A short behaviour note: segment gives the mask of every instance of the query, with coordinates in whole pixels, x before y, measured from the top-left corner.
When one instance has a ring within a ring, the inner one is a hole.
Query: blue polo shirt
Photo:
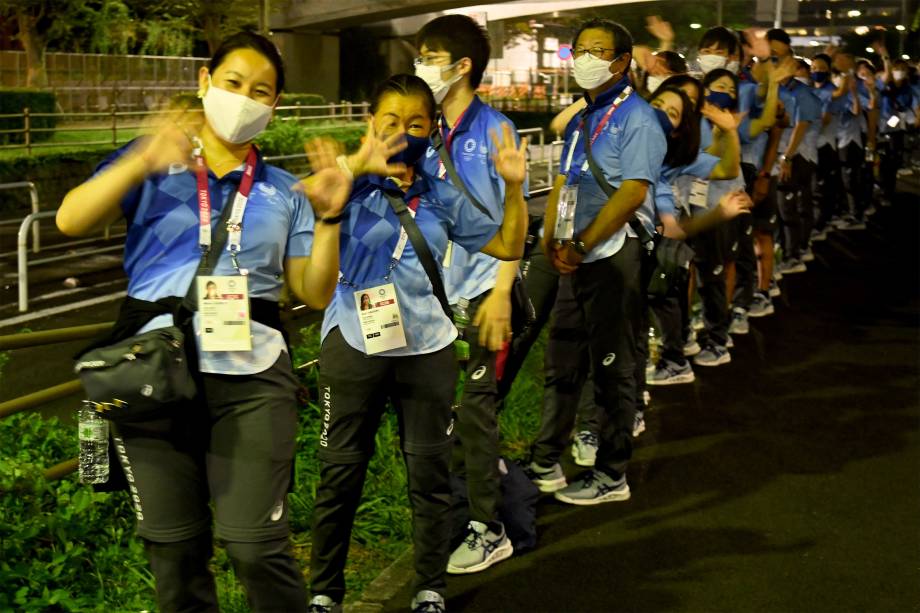
[[[502,124],[508,124],[519,143],[514,124],[502,114],[482,102],[476,95],[453,130],[450,145],[449,156],[466,188],[474,198],[488,210],[492,218],[500,223],[504,215],[505,182],[495,169],[492,156],[496,153],[491,134],[493,130],[498,139],[502,139]],[[473,299],[494,288],[500,261],[478,251],[471,253],[459,245],[452,245],[450,262],[445,262],[445,287],[450,304],[456,304],[460,298]],[[446,171],[440,169],[438,152],[430,148],[421,162],[421,166],[428,175],[451,181]],[[446,148],[450,131],[443,120],[439,124],[442,141]]]
[[[419,200],[415,220],[437,263],[443,260],[449,240],[471,252],[477,252],[492,239],[500,227],[500,221],[491,219],[470,203],[460,191],[449,183],[430,176],[416,167],[416,179],[404,195],[391,180],[375,176],[363,177],[355,182],[341,227],[340,248],[340,280],[331,303],[326,309],[322,329],[323,338],[337,326],[347,343],[359,351],[366,351],[353,293],[387,283],[394,283],[404,326],[407,346],[376,354],[382,356],[404,356],[430,353],[444,348],[456,338],[456,330],[451,320],[445,315],[411,242],[407,242],[403,254],[390,273],[401,225],[385,195],[384,189],[410,203]]]
[[[650,185],[646,198],[636,213],[637,217],[649,233],[654,233],[654,187],[660,175],[667,148],[667,141],[653,108],[634,91],[610,117],[592,144],[592,155],[608,183],[617,190],[624,180],[641,180]],[[617,97],[630,82],[625,76],[613,87],[589,102],[584,115],[584,128],[580,130],[582,116],[574,117],[568,125],[560,165],[561,172],[567,175],[567,183],[579,187],[575,218],[575,234],[583,231],[598,215],[608,200],[607,195],[594,178],[588,165],[583,140],[592,136]],[[589,262],[613,256],[622,247],[627,236],[635,236],[627,224],[608,238],[595,246],[583,260]],[[576,143],[574,135],[581,132]],[[571,152],[571,164],[567,163]]]
[[[121,208],[128,225],[124,256],[124,268],[128,278],[128,295],[134,298],[150,301],[172,296],[185,296],[198,268],[201,257],[198,233],[199,218],[196,175],[186,165],[173,165],[168,172],[149,176],[122,199]],[[241,250],[238,256],[241,268],[249,268],[249,291],[251,297],[277,301],[284,281],[284,259],[291,257],[305,257],[311,254],[314,220],[312,208],[303,194],[291,189],[298,181],[294,176],[279,168],[264,164],[259,154],[252,188],[243,219]],[[281,333],[257,322],[252,322],[253,352],[199,351],[200,367],[203,372],[227,374],[250,374],[264,370],[272,365],[285,346]],[[208,180],[212,212],[212,233],[228,200],[238,187],[242,174],[242,166],[218,179],[210,170]],[[213,275],[237,275],[227,252],[223,249]],[[131,143],[113,153],[97,167],[96,173],[101,172],[118,159],[130,148]],[[154,318],[142,331],[173,325],[171,314]]]
[[[853,113],[854,95],[849,92],[840,98],[842,108],[838,123],[837,138],[837,143],[838,149],[844,149],[851,143],[856,143],[860,148],[862,147],[861,132],[861,117],[862,113]]]
[[[821,130],[822,102],[813,92],[812,88],[794,79],[790,79],[788,83],[780,87],[781,97],[785,91],[784,103],[786,103],[788,113],[788,100],[794,100],[794,113],[790,114],[792,125],[784,131],[781,147],[785,147],[795,126],[801,122],[805,121],[809,122],[809,127],[798,148],[796,153],[809,162],[817,163],[818,136]]]
[[[913,98],[913,93],[909,83],[905,82],[899,87],[892,83],[880,90],[881,106],[880,111],[879,130],[884,133],[889,133],[906,130],[908,122],[913,122],[913,110],[916,104]],[[894,116],[899,116],[898,126],[890,127],[887,122]]]
[[[824,83],[814,88],[813,93],[818,97],[822,104],[822,126],[818,136],[818,149],[827,145],[836,148],[837,135],[839,128],[840,119],[845,109],[847,96],[842,96],[835,99],[833,95],[837,88],[829,81],[825,81]],[[829,116],[829,121],[827,125],[823,125],[824,114]]]

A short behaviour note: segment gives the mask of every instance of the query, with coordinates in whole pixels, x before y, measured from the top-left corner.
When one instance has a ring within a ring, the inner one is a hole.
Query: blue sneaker
[[[554,493],[556,499],[569,504],[580,505],[592,505],[615,501],[624,501],[630,499],[630,490],[624,474],[619,480],[615,481],[607,474],[596,470],[592,470],[585,473],[566,487]]]
[[[711,343],[706,345],[700,353],[694,357],[694,363],[701,366],[713,367],[731,362],[731,356],[725,347]]]

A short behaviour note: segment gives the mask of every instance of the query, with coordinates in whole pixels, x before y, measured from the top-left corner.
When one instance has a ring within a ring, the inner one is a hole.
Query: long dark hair
[[[402,73],[394,75],[378,85],[372,98],[369,109],[371,115],[376,112],[383,97],[389,93],[395,93],[403,96],[418,95],[424,99],[431,119],[435,119],[437,104],[431,90],[424,80],[414,75]]]
[[[283,61],[280,53],[274,43],[265,37],[256,33],[247,31],[242,31],[228,37],[222,41],[209,62],[209,71],[212,75],[230,52],[240,49],[251,49],[263,55],[273,66],[276,72],[276,95],[281,93],[285,84],[285,74]]]
[[[668,139],[668,149],[663,163],[672,168],[687,166],[694,161],[699,153],[700,141],[700,120],[691,100],[687,94],[676,86],[671,86],[664,82],[649,99],[650,103],[666,92],[679,96],[682,102],[683,108],[680,121]]]
[[[687,84],[691,84],[696,87],[698,92],[696,106],[690,100],[690,107],[698,114],[701,110],[704,97],[703,88],[699,80],[691,75],[684,74],[674,75],[668,78],[659,86],[659,90],[669,87],[680,88]]]

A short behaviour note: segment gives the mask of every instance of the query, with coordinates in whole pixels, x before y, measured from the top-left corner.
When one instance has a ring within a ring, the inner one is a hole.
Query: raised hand
[[[741,214],[750,213],[753,203],[751,198],[744,190],[739,190],[725,195],[720,199],[718,204],[720,212],[725,220],[729,220]]]
[[[714,126],[725,132],[729,132],[737,129],[740,125],[746,113],[733,113],[728,110],[722,109],[708,102],[704,102],[701,112]]]
[[[778,83],[782,83],[795,75],[797,68],[796,62],[792,58],[788,58],[772,68],[772,72],[769,73],[771,81]]]
[[[297,184],[295,188],[303,191],[309,200],[317,218],[335,217],[341,213],[351,192],[352,182],[348,175],[337,165],[336,158],[338,151],[337,144],[330,139],[315,139],[305,143],[305,149],[313,174]]]
[[[519,146],[515,144],[513,132],[509,124],[502,123],[502,138],[500,142],[495,130],[489,130],[495,152],[492,157],[496,170],[507,184],[522,184],[526,178],[526,157],[528,138],[522,138]]]
[[[140,157],[143,161],[148,173],[157,173],[165,171],[173,164],[187,164],[190,160],[193,144],[191,138],[196,133],[200,120],[199,115],[182,108],[159,114],[146,124],[143,130],[145,134],[134,147],[134,154]]]
[[[646,17],[646,28],[648,32],[658,40],[662,42],[669,43],[673,42],[675,37],[673,29],[671,25],[668,21],[663,20],[657,15]]]
[[[392,176],[399,175],[405,172],[405,164],[401,163],[392,164],[387,162],[390,158],[406,148],[407,145],[403,133],[395,133],[384,139],[378,136],[372,118],[368,123],[368,127],[361,146],[357,152],[348,157],[348,164],[355,176],[370,174],[385,176]]]
[[[747,42],[747,47],[746,51],[751,55],[760,59],[768,58],[771,54],[769,42],[766,37],[766,30],[759,28],[748,28],[743,31]]]

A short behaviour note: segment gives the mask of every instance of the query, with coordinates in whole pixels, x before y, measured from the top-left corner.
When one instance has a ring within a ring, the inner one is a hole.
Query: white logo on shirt
[[[603,366],[608,366],[614,362],[615,358],[615,353],[610,353],[605,356],[605,357],[602,362]]]
[[[268,196],[274,196],[277,192],[277,188],[271,184],[259,182],[258,187],[261,192]]]
[[[168,175],[181,174],[186,172],[188,168],[187,165],[179,163],[171,163],[168,169]]]
[[[470,138],[465,141],[463,149],[467,153],[471,153],[475,150],[477,145],[475,139]]]
[[[485,374],[488,368],[484,365],[477,368],[471,376],[471,380],[478,380],[482,378]]]

